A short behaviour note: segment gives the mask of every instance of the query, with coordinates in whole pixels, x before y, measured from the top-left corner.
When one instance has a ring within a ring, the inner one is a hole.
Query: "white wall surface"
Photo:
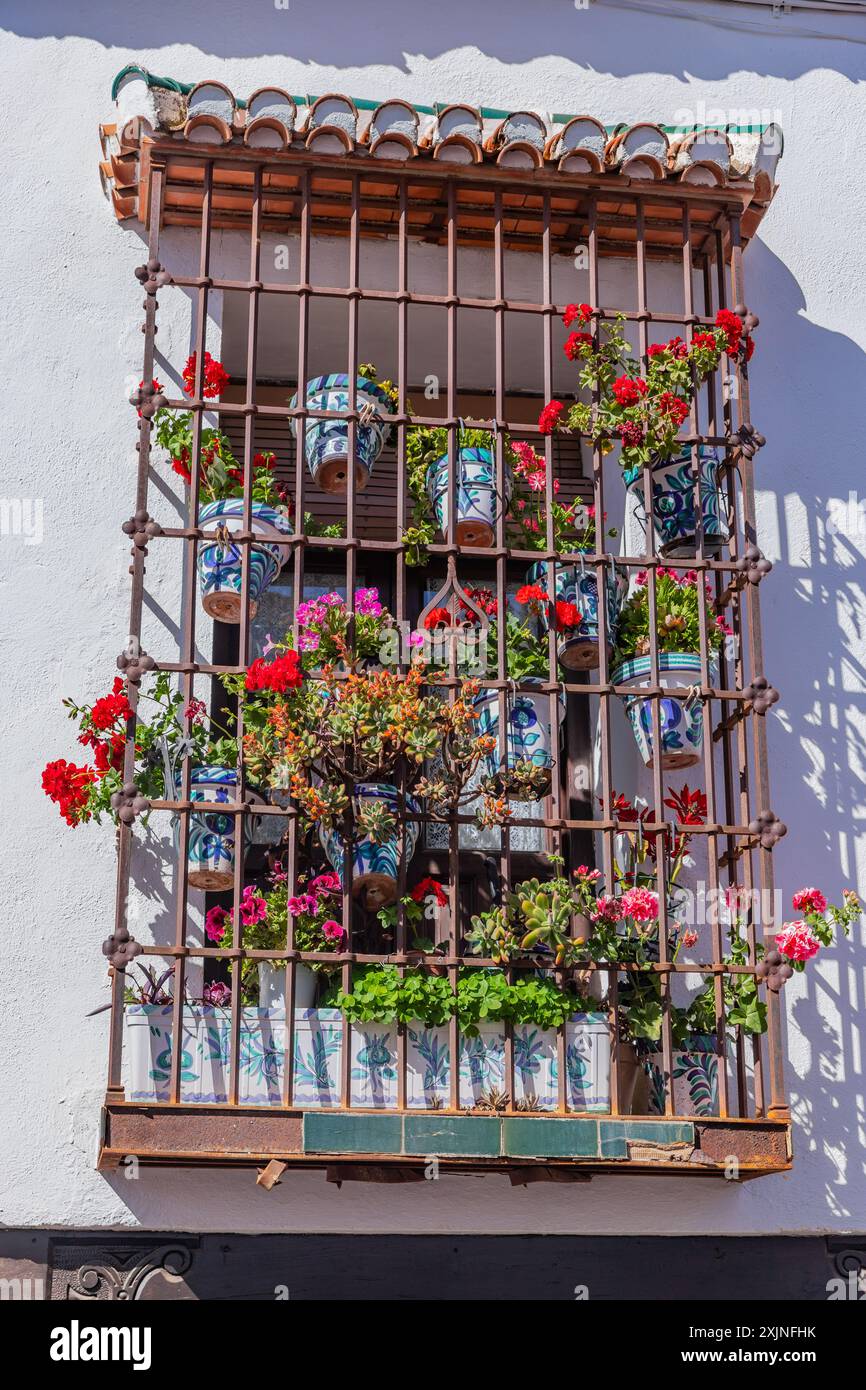
[[[693,4],[690,18],[669,18],[602,1],[583,11],[567,3],[345,3],[151,0],[146,6],[6,2],[0,44],[4,330],[0,338],[0,450],[5,498],[44,499],[44,543],[0,537],[3,795],[16,794],[15,813],[5,807],[0,1037],[0,1221],[8,1225],[127,1226],[225,1231],[705,1233],[812,1232],[866,1227],[866,1104],[862,1032],[866,958],[862,929],[784,993],[796,1153],[794,1173],[736,1187],[714,1180],[595,1178],[588,1186],[511,1189],[505,1177],[453,1178],[401,1188],[347,1184],[339,1191],[317,1173],[288,1174],[270,1195],[256,1188],[251,1174],[147,1171],[135,1182],[95,1172],[94,1157],[106,1059],[106,1015],[85,1016],[106,999],[100,945],[113,921],[114,837],[93,827],[67,831],[38,786],[47,759],[73,754],[61,696],[88,697],[103,686],[126,639],[128,541],[118,528],[133,508],[136,425],[125,392],[141,376],[141,291],[131,272],[145,258],[138,228],[116,224],[99,186],[97,123],[113,118],[110,79],[128,61],[184,80],[221,79],[241,96],[266,83],[306,91],[591,113],[606,122],[750,110],[781,121],[786,139],[778,196],[746,258],[748,301],[762,317],[752,379],[754,421],[770,440],[758,461],[762,546],[776,566],[762,591],[766,621],[766,672],[783,696],[770,719],[774,808],[790,826],[776,861],[785,895],[805,884],[823,885],[832,898],[856,879],[866,895],[866,600],[862,573],[866,534],[828,534],[829,504],[862,495],[866,285],[861,268],[866,190],[866,26],[861,19],[792,15],[776,19],[753,6]],[[156,546],[148,563],[153,596],[147,647],[167,653],[177,615],[177,578]],[[157,345],[184,357],[184,320],[167,309]],[[154,914],[169,886],[156,882],[146,903]],[[173,265],[189,243],[172,238]]]

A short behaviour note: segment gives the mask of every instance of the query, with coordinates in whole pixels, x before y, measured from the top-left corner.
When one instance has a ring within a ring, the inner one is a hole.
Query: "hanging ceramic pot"
[[[552,772],[559,750],[559,738],[566,705],[565,693],[561,692],[559,699],[559,716],[555,738],[551,727],[549,694],[521,691],[506,694],[507,748],[506,769],[511,772],[519,762],[527,762],[547,772],[546,784],[538,791],[538,799],[550,790]],[[499,695],[498,690],[483,688],[475,698],[474,704],[478,712],[477,734],[495,737],[497,746],[482,759],[483,772],[494,779],[500,775],[502,764],[499,742]],[[527,680],[522,685],[535,683]]]
[[[355,836],[353,846],[353,895],[363,894],[368,908],[373,910],[396,900],[400,853],[399,825],[385,843],[377,844],[368,836]],[[400,812],[400,799],[396,786],[382,783],[356,783],[353,797],[353,810],[356,818],[363,803],[383,800],[396,817]],[[332,867],[342,879],[344,863],[344,839],[338,828],[320,828],[319,838]],[[417,821],[407,820],[403,825],[405,863],[409,862],[416,848],[420,827]],[[418,812],[419,806],[415,799],[407,795],[405,801],[407,810]]]
[[[346,419],[314,419],[306,420],[304,439],[305,457],[311,476],[321,490],[333,494],[343,494],[347,492],[349,473],[349,425]],[[373,467],[381,452],[390,428],[380,417],[392,411],[389,398],[377,383],[365,377],[357,376],[355,398],[356,408],[364,418],[356,423],[354,460],[356,488],[360,491],[366,487]],[[332,374],[307,381],[306,405],[307,409],[333,412],[349,411],[349,377],[344,374]],[[300,434],[300,421],[295,420],[296,441]],[[298,405],[297,393],[289,402],[294,409]]]
[[[556,564],[555,599],[573,605],[581,615],[580,626],[563,632],[557,639],[557,653],[560,664],[566,669],[587,670],[599,667],[599,609],[597,574],[594,564],[562,565]],[[615,644],[620,612],[628,586],[627,572],[612,560],[605,572],[605,587],[608,658]],[[527,573],[527,584],[538,584],[547,592],[548,566],[546,560],[533,563]],[[542,630],[546,633],[549,627],[548,611],[545,604],[540,613]]]
[[[244,529],[244,502],[242,498],[231,498],[205,504],[199,511],[199,525],[204,530],[221,532],[221,538],[199,541],[197,561],[203,607],[210,617],[228,623],[239,623],[241,618],[242,546],[231,541],[231,534]],[[291,523],[282,512],[266,504],[253,502],[251,514],[251,530],[260,540],[250,546],[249,575],[250,617],[256,614],[258,598],[274,580],[289,557],[290,547],[281,540],[292,533]]]
[[[457,462],[455,540],[458,545],[468,548],[486,548],[493,544],[500,508],[496,485],[496,466],[493,452],[489,448],[464,446],[459,449]],[[447,536],[449,520],[449,456],[447,452],[431,462],[427,472],[427,491],[440,531]],[[504,461],[504,509],[509,505],[512,488],[512,474],[508,463]]]
[[[655,540],[659,553],[667,557],[693,556],[696,550],[697,538],[695,495],[691,447],[687,446],[673,459],[660,460],[652,465],[652,503]],[[719,553],[729,536],[719,478],[720,462],[714,450],[699,446],[699,494],[705,554],[712,556]],[[623,477],[625,484],[636,498],[638,515],[646,522],[643,468],[625,470]]]
[[[699,762],[702,755],[704,728],[703,704],[700,698],[688,699],[664,695],[659,698],[659,714],[662,749],[661,767],[666,770],[686,768]],[[650,768],[654,766],[653,730],[653,701],[651,697],[641,697],[639,692],[651,684],[651,662],[649,656],[636,656],[622,662],[611,672],[611,684],[636,691],[622,696],[637,744],[645,765]],[[701,681],[701,656],[695,653],[663,653],[658,654],[659,685],[666,688],[685,688],[699,686]],[[708,663],[711,683],[716,684],[717,662],[713,655]]]
[[[232,813],[210,812],[190,812],[188,847],[188,881],[190,886],[210,892],[228,891],[233,887],[236,843],[235,818]],[[238,777],[237,770],[218,766],[192,767],[190,774],[190,798],[191,802],[230,803],[236,800]],[[175,848],[180,844],[180,816],[175,819]],[[182,773],[178,769],[175,779],[178,796],[182,783]]]

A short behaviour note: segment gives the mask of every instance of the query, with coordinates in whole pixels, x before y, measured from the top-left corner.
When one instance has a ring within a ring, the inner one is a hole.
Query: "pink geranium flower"
[[[620,920],[621,915],[620,902],[615,897],[604,895],[597,897],[596,911],[593,915],[593,921],[613,924]]]
[[[659,900],[657,894],[643,887],[633,887],[620,897],[620,908],[623,916],[632,918],[636,922],[650,922],[657,919],[659,912]]]
[[[339,923],[332,919],[328,919],[322,925],[322,931],[327,941],[337,941],[343,938],[344,932],[343,926]]]
[[[781,930],[776,934],[775,942],[777,949],[791,960],[805,962],[814,956],[820,949],[820,943],[813,934],[804,920],[784,924]]]
[[[252,886],[248,886],[243,893],[240,905],[240,912],[241,920],[244,925],[253,925],[267,918],[267,903],[265,899],[257,894]]]
[[[211,942],[218,942],[222,939],[226,925],[231,919],[231,913],[221,906],[214,906],[207,913],[205,919],[205,935]]]
[[[812,887],[800,890],[793,895],[793,907],[795,911],[807,913],[812,912],[823,915],[827,908],[827,901],[823,894],[816,888]]]

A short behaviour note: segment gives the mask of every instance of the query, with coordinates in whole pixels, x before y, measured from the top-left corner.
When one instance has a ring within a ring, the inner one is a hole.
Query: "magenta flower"
[[[299,633],[298,645],[300,652],[316,651],[320,644],[320,634],[313,630],[306,628]]]
[[[214,906],[207,913],[205,919],[205,935],[211,942],[218,942],[222,939],[226,925],[231,921],[231,913],[221,906]]]
[[[207,1005],[219,1007],[227,1006],[231,1000],[231,989],[224,983],[218,981],[204,986],[203,993],[203,1002]]]
[[[639,887],[632,887],[620,897],[620,908],[623,916],[632,918],[636,922],[648,923],[657,919],[659,912],[659,900],[657,894],[645,888]]]
[[[339,941],[344,936],[344,930],[341,924],[332,919],[328,919],[322,925],[322,931],[326,940],[331,941]]]
[[[378,617],[382,615],[383,611],[377,587],[356,589],[355,594],[355,610],[357,614]]]
[[[287,910],[290,915],[296,916],[306,913],[315,913],[318,908],[318,899],[314,894],[308,893],[289,897],[287,904]]]
[[[795,911],[807,913],[811,912],[823,915],[827,908],[827,901],[823,894],[816,887],[800,889],[793,897],[793,907]]]
[[[408,643],[410,647],[423,647],[425,640],[425,636],[421,631],[411,632],[408,638]]]
[[[789,923],[785,923],[776,936],[775,941],[776,948],[793,961],[806,961],[813,957],[820,949],[820,943],[812,933],[805,921],[801,920]]]
[[[309,886],[311,892],[322,896],[327,896],[341,891],[341,882],[338,874],[334,872],[326,872],[312,879]]]
[[[240,905],[241,922],[245,925],[252,925],[267,918],[267,903],[265,899],[257,894],[252,886],[248,886],[243,893]]]

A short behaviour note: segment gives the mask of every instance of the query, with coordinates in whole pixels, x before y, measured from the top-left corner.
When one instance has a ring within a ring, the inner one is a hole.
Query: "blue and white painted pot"
[[[689,701],[665,695],[659,698],[659,715],[662,746],[661,767],[666,770],[686,768],[699,762],[702,754],[704,728],[703,707],[699,697]],[[701,659],[698,653],[658,653],[659,685],[666,688],[685,688],[701,684]],[[654,765],[652,698],[643,698],[637,693],[622,696],[637,744],[645,765],[651,769]],[[611,684],[633,688],[637,692],[651,684],[650,656],[638,656],[620,663],[611,673]],[[716,680],[717,662],[711,657],[708,670],[713,684]]]
[[[597,573],[593,565],[556,565],[555,599],[573,604],[581,614],[581,624],[558,638],[557,651],[560,664],[567,669],[586,670],[598,668],[599,662],[599,611]],[[628,586],[627,574],[622,567],[615,564],[605,571],[605,586],[608,657],[615,645],[619,616]],[[533,563],[527,574],[527,583],[540,585],[547,591],[548,567],[546,560]],[[542,630],[546,633],[549,626],[546,605],[541,612]]]
[[[353,848],[353,895],[364,894],[367,908],[376,910],[396,899],[400,856],[400,836],[396,833],[383,844],[377,844],[368,837],[355,838]],[[353,797],[353,810],[356,817],[363,803],[373,801],[385,801],[395,817],[400,815],[400,800],[396,786],[382,783],[357,783]],[[321,827],[319,833],[320,841],[332,867],[342,879],[344,863],[344,840],[338,830]],[[409,862],[415,852],[420,828],[420,822],[408,820],[403,825],[405,863]],[[405,799],[408,811],[419,811],[418,801],[408,795]]]
[[[304,442],[305,458],[312,477],[323,492],[341,495],[347,491],[349,474],[349,427],[346,419],[307,419]],[[391,405],[385,392],[374,382],[359,375],[356,379],[356,409],[368,415],[364,423],[357,422],[355,434],[355,477],[357,490],[364,490],[372,469],[382,450],[390,428],[380,417],[382,413],[391,413]],[[345,374],[332,374],[308,380],[305,406],[309,409],[336,412],[349,411],[349,377]],[[294,426],[296,441],[300,433],[300,421],[296,420]],[[296,407],[298,400],[297,394],[291,398],[291,407]]]
[[[715,1035],[689,1034],[681,1047],[672,1053],[672,1099],[675,1114],[685,1116],[712,1116],[718,1114],[718,1058]],[[665,1070],[661,1048],[643,1054],[643,1064],[648,1080],[648,1110],[651,1115],[665,1115]]]
[[[522,692],[506,695],[507,725],[507,770],[512,771],[519,762],[530,762],[534,767],[547,769],[548,774],[545,788],[539,794],[538,800],[550,790],[552,773],[559,747],[559,737],[566,706],[565,692],[561,692],[559,700],[559,715],[555,742],[551,730],[549,694]],[[493,689],[481,689],[473,702],[479,713],[477,734],[494,736],[498,744],[483,760],[483,770],[487,776],[495,778],[499,775],[502,765],[499,743],[499,693]]]
[[[233,888],[235,856],[235,819],[231,813],[208,812],[203,813],[189,812],[188,881],[190,886],[213,892],[225,891]],[[229,803],[235,801],[238,775],[236,770],[217,766],[192,767],[190,775],[190,800],[194,802]],[[180,816],[175,822],[175,846],[180,847]],[[176,791],[180,791],[182,774],[179,770],[176,775]]]
[[[493,453],[489,448],[464,446],[459,449],[457,466],[455,540],[458,545],[468,548],[483,548],[492,546],[500,508],[496,487],[496,466]],[[447,453],[430,463],[427,474],[427,491],[440,531],[447,536],[449,520],[449,457]],[[505,460],[503,475],[505,494],[502,510],[507,509],[512,490],[512,473]]]
[[[208,615],[226,623],[239,623],[241,618],[242,547],[227,539],[200,541],[198,548],[198,569],[203,606]],[[291,523],[283,513],[270,505],[253,502],[251,517],[251,530],[262,539],[250,545],[249,577],[250,617],[255,615],[259,597],[274,580],[289,557],[290,547],[280,540],[293,532]],[[206,503],[199,511],[199,525],[204,530],[224,529],[227,536],[244,529],[243,514],[244,502],[241,497]]]
[[[697,542],[697,528],[691,448],[687,446],[673,459],[659,461],[652,466],[652,500],[654,529],[659,552],[667,557],[694,556]],[[718,478],[720,463],[714,450],[699,446],[699,490],[705,554],[718,554],[730,535],[722,509],[722,496]],[[643,469],[629,469],[624,474],[624,482],[637,499],[639,515],[646,521]]]
[[[300,1108],[339,1109],[345,1025],[338,1009],[295,1009],[293,1050],[293,1103]],[[232,1030],[230,1009],[185,1006],[182,1017],[181,1102],[224,1103],[228,1097],[231,1073]],[[172,1005],[128,1005],[125,1012],[124,1080],[128,1099],[141,1102],[169,1100],[174,1031]],[[241,1009],[238,1101],[245,1105],[281,1106],[287,1037],[285,1007]],[[605,1113],[610,1109],[610,1036],[605,1015],[577,1013],[566,1025],[566,1107],[571,1112]],[[396,1110],[398,1094],[398,1029],[395,1023],[354,1024],[350,1033],[350,1100],[355,1108]],[[451,1065],[449,1029],[410,1020],[406,1025],[406,1104],[409,1109],[436,1109],[449,1106]],[[528,1023],[514,1026],[514,1102],[529,1101],[539,1110],[554,1110],[558,1104],[557,1033]],[[459,1035],[459,1100],[462,1107],[476,1106],[490,1090],[507,1090],[504,1023],[482,1023],[474,1036]]]

